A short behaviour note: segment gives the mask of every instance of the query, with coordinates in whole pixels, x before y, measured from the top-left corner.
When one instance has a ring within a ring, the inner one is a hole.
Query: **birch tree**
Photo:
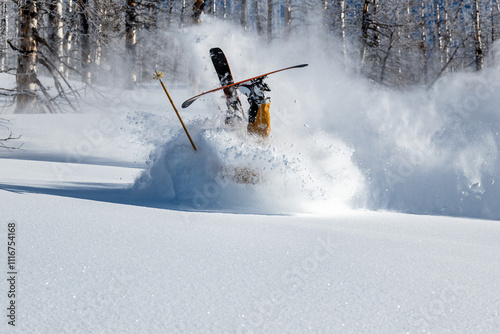
[[[285,0],[284,9],[284,22],[285,36],[288,37],[289,37],[291,30],[292,17],[291,8],[291,0]]]
[[[134,68],[136,61],[136,50],[137,34],[136,30],[137,26],[136,17],[136,4],[135,0],[127,0],[126,21],[125,27],[126,43],[126,55],[127,59],[126,63],[128,67],[127,71],[130,71],[128,87],[132,87],[136,83],[137,79],[136,72]]]
[[[366,63],[368,55],[369,48],[372,48],[378,46],[380,42],[380,37],[378,32],[379,28],[375,19],[377,11],[377,0],[364,0],[362,11],[361,24],[362,51],[361,55],[361,59],[362,67]]]
[[[345,0],[338,0],[339,9],[340,25],[340,36],[342,43],[342,50],[344,62],[344,66],[347,70],[348,57],[347,59],[347,51],[346,30],[346,22],[345,17],[346,7]]]
[[[272,41],[273,37],[273,0],[267,0],[268,4],[267,13],[267,41],[269,45]]]
[[[8,58],[7,54],[8,50],[9,25],[9,11],[8,4],[7,0],[3,0],[0,4],[0,13],[1,17],[0,22],[0,33],[1,39],[0,44],[1,42],[0,49],[0,71],[2,72],[7,71],[8,67]]]
[[[57,69],[59,73],[63,73],[63,58],[64,54],[63,41],[63,0],[50,0],[49,4],[49,37],[48,39],[51,46],[57,59],[56,60],[58,65]]]
[[[472,0],[473,4],[474,24],[473,23],[474,28],[475,56],[476,64],[476,68],[478,71],[483,69],[484,65],[483,54],[483,46],[481,32],[481,26],[480,7],[479,0]]]
[[[429,59],[428,59],[427,28],[427,19],[426,4],[425,0],[421,0],[421,7],[420,11],[421,23],[421,28],[420,37],[421,35],[420,49],[422,53],[422,58],[423,68],[422,75],[424,83],[427,83],[428,69],[428,63]]]
[[[245,30],[248,28],[247,25],[247,19],[246,15],[247,7],[247,1],[245,0],[241,0],[241,7],[240,12],[241,10],[240,17],[240,24]]]
[[[18,47],[12,46],[18,50],[18,60],[16,80],[17,90],[18,94],[16,98],[16,113],[31,112],[36,112],[37,92],[36,94],[37,84],[37,58],[38,44],[34,35],[38,26],[38,2],[35,0],[20,0],[18,3],[20,24],[19,25],[19,33],[20,39]]]
[[[263,29],[262,25],[260,9],[260,3],[259,5],[260,0],[254,0],[254,4],[253,8],[254,14],[254,20],[256,28],[256,30],[259,35],[262,34]]]
[[[87,83],[90,83],[91,79],[91,72],[90,68],[91,60],[90,37],[90,28],[89,15],[88,0],[79,0],[80,12],[80,35],[81,41],[80,45],[81,51],[82,75],[83,80]]]
[[[63,73],[65,78],[69,80],[70,71],[73,61],[72,55],[74,47],[74,35],[77,29],[78,23],[77,25],[76,6],[74,0],[66,0],[66,6],[64,10],[63,31],[63,39],[62,43],[63,53],[63,63],[67,65],[63,67]]]

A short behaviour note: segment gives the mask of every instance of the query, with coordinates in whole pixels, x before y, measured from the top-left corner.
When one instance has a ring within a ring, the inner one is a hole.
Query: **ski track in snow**
[[[89,108],[85,114],[41,115],[2,115],[0,137],[12,131],[22,146],[19,150],[0,150],[0,245],[7,242],[7,222],[16,221],[18,236],[18,331],[25,333],[484,333],[496,333],[500,327],[499,279],[500,229],[500,219],[498,173],[498,67],[483,75],[460,74],[444,78],[430,91],[397,92],[373,87],[359,79],[348,77],[330,58],[335,49],[314,39],[299,39],[316,52],[312,55],[280,43],[259,50],[262,63],[248,61],[257,40],[249,34],[236,29],[227,37],[227,25],[207,22],[212,29],[194,27],[181,31],[183,42],[194,50],[187,59],[198,80],[187,87],[166,83],[178,107],[188,97],[218,84],[207,55],[210,47],[219,46],[226,52],[236,80],[284,66],[308,62],[309,68],[270,76],[272,102],[272,137],[263,142],[247,136],[244,123],[234,128],[223,127],[223,100],[216,94],[199,100],[181,113],[199,149],[194,153],[158,84],[145,84],[132,92],[107,91],[108,101],[88,100]],[[243,184],[236,179],[241,172],[256,176],[256,184]],[[4,316],[0,332],[11,331]],[[8,291],[7,281],[2,279],[0,295]]]

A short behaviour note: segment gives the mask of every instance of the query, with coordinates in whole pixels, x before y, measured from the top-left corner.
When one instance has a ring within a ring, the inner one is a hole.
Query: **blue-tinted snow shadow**
[[[0,184],[0,191],[6,191],[21,194],[39,194],[43,195],[56,196],[124,205],[129,205],[150,208],[187,212],[197,212],[237,214],[250,214],[272,216],[284,216],[293,215],[295,212],[274,212],[267,210],[259,210],[255,207],[251,207],[243,205],[239,206],[221,204],[219,201],[205,202],[203,198],[194,198],[190,200],[155,200],[148,196],[143,196],[135,189],[131,186],[124,187],[116,184],[100,183],[78,183],[73,185],[70,184],[54,188],[20,185]],[[446,213],[430,210],[424,212],[410,208],[399,210],[391,210],[386,208],[382,211],[391,211],[401,213],[421,215],[443,216],[478,219],[485,220],[498,220],[498,218],[492,217],[486,217],[476,214],[470,214],[464,213],[460,214]]]
[[[216,199],[208,200],[206,198],[194,196],[191,200],[181,200],[173,199],[169,200],[159,199],[155,200],[148,194],[144,194],[131,186],[125,186],[109,183],[79,183],[71,184],[55,187],[47,187],[20,185],[4,184],[0,183],[0,190],[21,194],[37,194],[64,197],[101,202],[161,209],[189,212],[213,212],[233,214],[283,215],[289,215],[289,212],[273,212],[243,205],[239,206],[231,205],[225,205]]]

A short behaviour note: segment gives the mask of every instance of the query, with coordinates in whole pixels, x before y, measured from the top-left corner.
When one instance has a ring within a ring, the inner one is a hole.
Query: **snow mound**
[[[337,208],[352,205],[362,191],[364,182],[362,174],[351,161],[353,149],[326,134],[318,134],[309,137],[297,138],[290,136],[272,136],[267,140],[247,135],[244,123],[235,127],[221,126],[222,121],[215,119],[206,119],[188,124],[198,151],[194,151],[184,133],[179,133],[153,153],[150,165],[136,181],[134,188],[142,193],[142,197],[153,201],[160,199],[167,204],[176,205],[183,210],[221,210],[265,213],[304,212],[316,211],[320,208]]]

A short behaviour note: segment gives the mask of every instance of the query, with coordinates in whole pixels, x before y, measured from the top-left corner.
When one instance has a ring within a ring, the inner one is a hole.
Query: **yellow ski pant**
[[[268,137],[270,133],[271,129],[270,110],[270,103],[260,104],[257,114],[253,123],[249,123],[247,127],[248,133],[253,134],[259,135],[263,137]]]

